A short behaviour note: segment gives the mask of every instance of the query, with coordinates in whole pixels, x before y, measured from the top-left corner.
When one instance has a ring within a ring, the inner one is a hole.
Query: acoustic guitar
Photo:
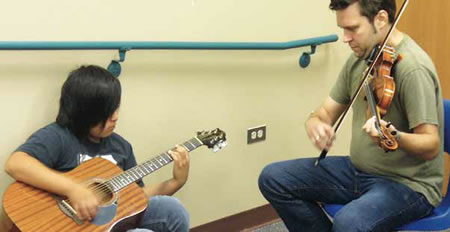
[[[94,219],[90,221],[81,221],[72,207],[69,200],[62,196],[58,196],[18,181],[8,186],[3,197],[3,205],[6,215],[14,225],[9,231],[36,232],[63,232],[90,231],[94,232],[125,231],[134,227],[140,215],[147,208],[147,198],[143,191],[135,182],[173,161],[171,156],[167,151],[131,169],[124,171],[108,160],[100,158],[94,158],[83,163],[74,169],[64,174],[79,181],[85,182],[90,189],[98,196],[101,202]],[[226,145],[226,137],[224,132],[217,128],[216,130],[198,132],[196,136],[182,144],[189,152],[201,146],[205,145],[215,152]]]

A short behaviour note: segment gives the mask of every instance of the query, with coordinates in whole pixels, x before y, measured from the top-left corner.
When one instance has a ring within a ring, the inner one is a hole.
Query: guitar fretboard
[[[132,183],[137,181],[166,165],[173,161],[173,159],[169,153],[169,150],[139,165],[129,169],[126,171],[112,178],[104,183],[109,186],[114,192],[118,191]],[[189,152],[203,145],[201,141],[196,137],[195,137],[187,141],[182,144],[187,150]]]

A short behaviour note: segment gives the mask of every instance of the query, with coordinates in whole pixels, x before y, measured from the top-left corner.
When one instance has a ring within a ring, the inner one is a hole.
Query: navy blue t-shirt
[[[69,129],[60,126],[56,123],[52,123],[40,129],[31,135],[24,144],[23,144],[15,151],[22,151],[37,159],[45,165],[50,168],[58,171],[65,172],[72,170],[83,162],[96,157],[100,157],[111,161],[123,170],[127,170],[132,167],[136,166],[136,160],[131,145],[122,137],[118,134],[114,133],[107,137],[102,139],[100,143],[95,143],[87,139],[80,140],[71,133]],[[137,185],[144,186],[143,182],[139,180]]]

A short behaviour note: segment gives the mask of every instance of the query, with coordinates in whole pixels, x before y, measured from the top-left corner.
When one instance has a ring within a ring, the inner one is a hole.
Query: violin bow
[[[348,106],[340,117],[334,129],[334,133],[337,134],[343,122],[347,116],[350,109],[363,88],[364,84],[367,80],[376,63],[376,62],[373,61],[379,60],[378,59],[382,53],[386,45],[388,40],[397,24],[407,5],[409,1],[410,0],[404,0],[404,1],[392,25],[377,52],[375,55],[373,60],[370,65],[365,71],[364,76],[360,84],[359,85],[357,90],[352,97],[350,102]],[[321,160],[325,158],[329,150],[323,149],[319,156],[315,162],[315,166],[318,166]]]

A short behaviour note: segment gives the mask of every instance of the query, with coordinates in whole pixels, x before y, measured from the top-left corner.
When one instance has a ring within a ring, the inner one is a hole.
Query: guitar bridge
[[[72,219],[75,223],[79,225],[83,224],[83,221],[78,218],[77,216],[77,212],[73,209],[71,205],[61,198],[61,197],[53,195],[53,197],[56,201],[59,208],[65,215]]]

